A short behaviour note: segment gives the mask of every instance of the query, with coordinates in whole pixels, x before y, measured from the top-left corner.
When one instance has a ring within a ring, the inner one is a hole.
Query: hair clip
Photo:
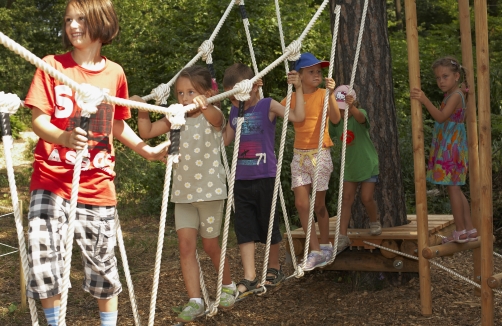
[[[458,63],[453,60],[450,60],[452,65],[456,66],[457,64]]]

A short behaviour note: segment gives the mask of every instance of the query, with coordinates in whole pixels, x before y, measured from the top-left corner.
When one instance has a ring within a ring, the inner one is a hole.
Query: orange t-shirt
[[[131,118],[130,110],[126,107],[118,106],[103,102],[98,107],[98,112],[91,116],[89,123],[88,140],[89,157],[83,159],[78,198],[79,203],[101,206],[116,206],[116,195],[113,180],[116,174],[113,170],[115,163],[113,143],[113,121]],[[49,115],[53,124],[62,130],[70,131],[80,125],[81,108],[77,106],[74,93],[70,88],[38,68],[36,72],[24,103],[31,108],[35,107]],[[71,195],[71,187],[76,156],[75,150],[39,139],[34,155],[33,172],[30,187],[31,191],[41,189],[50,191],[61,197],[69,200]],[[126,78],[122,68],[117,64],[105,58],[106,62],[105,67],[99,71],[91,71],[79,66],[69,52],[65,54],[45,57],[44,61],[73,80],[79,83],[87,83],[107,91],[108,95],[124,98],[128,98],[128,90]]]
[[[304,94],[305,106],[305,120],[302,122],[294,122],[295,135],[294,148],[299,149],[318,149],[320,132],[322,120],[322,114],[326,90],[319,88],[314,93]],[[323,148],[331,147],[333,144],[328,132],[329,118],[328,114],[326,115],[325,128],[323,142]],[[293,93],[291,100],[291,111],[296,107],[296,93]],[[286,106],[286,98],[281,101],[282,106]]]

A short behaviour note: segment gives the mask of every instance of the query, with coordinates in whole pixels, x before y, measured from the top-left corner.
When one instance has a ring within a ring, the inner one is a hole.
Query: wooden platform
[[[350,249],[340,254],[332,265],[325,267],[325,269],[342,270],[408,272],[418,272],[418,266],[417,261],[390,253],[387,250],[382,253],[376,247],[363,243],[365,241],[405,252],[409,254],[417,256],[416,249],[416,242],[418,238],[417,229],[416,215],[407,215],[408,224],[400,226],[387,228],[382,228],[382,234],[377,236],[369,235],[369,229],[348,229],[348,235],[352,242]],[[429,242],[431,246],[441,243],[441,238],[436,235],[440,234],[443,235],[451,233],[454,227],[453,215],[429,215],[428,220]],[[297,257],[302,258],[305,244],[305,234],[302,227],[291,231],[294,248],[293,252]],[[330,218],[330,242],[334,242],[337,218],[336,216]],[[290,256],[291,254],[287,238],[287,234],[284,234],[284,240]],[[316,233],[319,238],[319,230],[316,222]]]

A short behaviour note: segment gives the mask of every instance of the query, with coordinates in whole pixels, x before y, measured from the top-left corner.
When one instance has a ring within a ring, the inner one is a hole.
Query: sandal
[[[452,238],[443,238],[442,243],[444,244],[453,242],[454,243],[465,243],[470,241],[471,240],[467,237],[463,239],[462,239],[459,237],[467,233],[465,229],[464,230],[458,231],[454,230],[452,234]]]
[[[278,270],[274,268],[269,268],[268,267],[267,272],[266,281],[269,282],[265,284],[265,286],[270,287],[275,287],[279,285],[284,281],[286,276],[285,275],[282,271],[282,268],[278,268],[280,269]],[[274,275],[269,275],[269,274],[273,274]]]
[[[261,291],[261,289],[259,286],[257,277],[254,277],[256,278],[252,281],[251,281],[247,279],[243,279],[236,284],[237,289],[239,285],[243,285],[246,289],[246,291],[242,292],[238,290],[237,291],[237,299],[241,299],[247,296],[255,293]]]
[[[472,242],[473,241],[477,241],[479,236],[476,228],[474,228],[466,232],[467,236],[467,239]],[[473,235],[476,234],[475,236]]]

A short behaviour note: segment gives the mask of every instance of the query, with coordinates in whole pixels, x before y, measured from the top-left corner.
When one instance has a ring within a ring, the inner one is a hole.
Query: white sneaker
[[[341,235],[340,233],[338,240],[337,250],[337,254],[341,253],[343,251],[349,247],[351,243],[349,237],[345,235]]]
[[[325,266],[326,264],[326,259],[323,253],[312,252],[308,254],[307,260],[305,264],[304,271],[310,271],[316,268]]]
[[[373,235],[380,235],[382,232],[381,224],[380,221],[376,221],[378,222],[371,222],[369,223],[370,229],[370,234]]]
[[[333,255],[333,247],[331,243],[328,244],[330,245],[322,245],[321,248],[321,252],[324,254],[326,262],[329,262],[331,259]]]

